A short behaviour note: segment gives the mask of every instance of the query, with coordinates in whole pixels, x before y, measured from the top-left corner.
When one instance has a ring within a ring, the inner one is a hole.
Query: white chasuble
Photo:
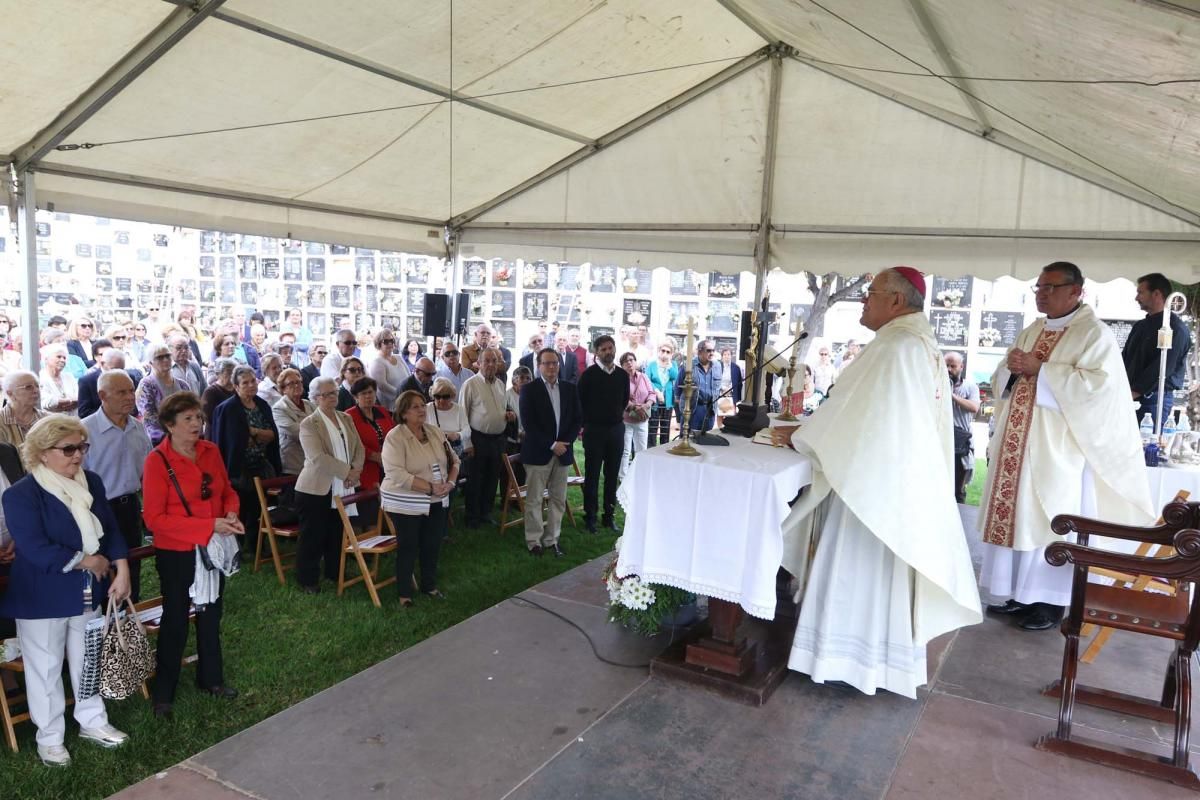
[[[844,681],[869,694],[881,688],[911,697],[926,680],[925,645],[936,636],[982,620],[978,592],[953,489],[953,451],[949,377],[925,316],[915,312],[888,322],[840,376],[828,400],[793,434],[793,447],[813,460],[814,482],[784,523],[784,567],[801,578],[807,575],[789,666],[819,681]],[[819,540],[810,569],[806,554],[815,532]]]
[[[1039,319],[1021,333],[1014,347],[1039,354],[1045,360],[1036,380],[1023,376],[996,403],[997,428],[989,446],[989,471],[978,517],[984,548],[980,585],[993,599],[1066,605],[1069,601],[1072,569],[1051,567],[1043,558],[1046,545],[1062,539],[1050,530],[1050,522],[1057,514],[1076,514],[1124,524],[1147,525],[1154,519],[1141,445],[1125,371],[1114,336],[1087,305],[1059,319]],[[1002,362],[992,379],[996,392],[1008,385],[1011,375]],[[1093,541],[1093,546],[1108,547],[1112,540]]]

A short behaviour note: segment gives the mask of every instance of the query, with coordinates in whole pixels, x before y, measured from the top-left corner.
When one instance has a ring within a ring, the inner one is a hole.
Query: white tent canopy
[[[1200,7],[1196,0],[368,0],[348,4],[327,0],[42,0],[17,4],[1,29],[0,156],[19,178],[31,169],[39,207],[416,252],[447,254],[444,229],[462,254],[733,271],[774,268],[855,273],[902,261],[939,274],[1030,275],[1050,259],[1070,258],[1099,280],[1158,269],[1185,283],[1200,279]]]

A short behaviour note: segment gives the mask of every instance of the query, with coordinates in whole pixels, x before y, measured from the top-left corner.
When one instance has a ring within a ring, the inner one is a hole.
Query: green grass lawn
[[[321,595],[305,596],[296,589],[291,572],[287,587],[280,586],[272,568],[238,574],[228,583],[222,633],[226,679],[242,693],[235,701],[227,702],[199,696],[194,687],[194,667],[184,667],[172,722],[155,720],[149,702],[139,696],[107,704],[111,723],[130,734],[130,742],[116,750],[106,750],[78,738],[78,727],[68,712],[66,744],[74,760],[66,770],[43,766],[37,756],[32,723],[18,724],[20,753],[14,754],[0,744],[0,797],[4,799],[101,798],[162,770],[262,720],[529,587],[610,551],[617,535],[609,531],[593,536],[583,531],[580,491],[569,491],[569,502],[576,511],[577,530],[565,518],[561,544],[567,556],[532,558],[525,552],[523,530],[514,526],[501,535],[494,529],[465,530],[460,500],[453,504],[458,525],[451,530],[451,541],[442,547],[438,581],[448,599],[442,603],[418,595],[413,609],[400,610],[394,585],[381,590],[383,609],[374,608],[363,585],[351,586],[340,599],[333,584],[323,583]],[[152,561],[144,565],[143,596],[156,592],[157,578]],[[380,568],[385,576],[393,574],[395,561],[388,557]]]
[[[982,493],[987,472],[987,464],[986,459],[975,459],[975,467],[972,479],[967,488],[965,504],[973,506],[979,506]]]

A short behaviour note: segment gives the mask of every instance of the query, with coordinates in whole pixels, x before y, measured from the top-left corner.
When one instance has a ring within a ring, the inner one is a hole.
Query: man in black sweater
[[[1147,316],[1133,325],[1123,349],[1122,356],[1128,376],[1132,398],[1141,405],[1136,412],[1139,422],[1147,412],[1157,422],[1157,412],[1160,353],[1157,345],[1158,333],[1162,325],[1165,302],[1171,291],[1170,281],[1162,274],[1152,273],[1138,278],[1136,300]],[[1172,345],[1167,355],[1165,389],[1163,400],[1163,418],[1169,418],[1173,403],[1172,392],[1184,386],[1187,357],[1191,342],[1188,326],[1175,314],[1171,315]]]
[[[595,363],[584,371],[578,382],[578,390],[582,411],[584,456],[584,506],[587,530],[594,535],[597,531],[598,497],[600,477],[603,470],[605,486],[603,525],[616,531],[614,516],[619,468],[623,450],[624,432],[623,416],[629,401],[629,379],[624,370],[617,369],[615,362],[616,349],[613,337],[603,334],[594,341]]]

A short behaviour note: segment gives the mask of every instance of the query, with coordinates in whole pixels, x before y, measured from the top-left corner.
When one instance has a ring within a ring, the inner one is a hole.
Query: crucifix
[[[724,428],[727,432],[751,438],[758,431],[769,426],[768,407],[765,403],[765,368],[767,340],[770,326],[776,316],[774,312],[768,311],[769,291],[762,298],[760,309],[743,312],[743,343],[745,347],[743,354],[746,363],[748,380],[743,401],[738,404],[737,416],[726,419]]]

